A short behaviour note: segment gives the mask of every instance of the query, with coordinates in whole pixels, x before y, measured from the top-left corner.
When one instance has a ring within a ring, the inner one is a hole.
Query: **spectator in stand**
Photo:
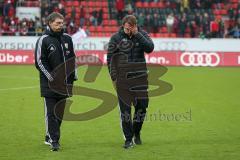
[[[74,6],[72,6],[71,15],[71,19],[75,19],[76,15],[76,10]]]
[[[211,31],[210,35],[211,33],[211,38],[218,38],[218,34],[219,28],[218,20],[216,19],[210,23],[210,33]]]
[[[240,9],[238,8],[236,12],[235,20],[237,24],[239,20],[240,22]]]
[[[196,34],[199,34],[200,33],[200,29],[202,24],[202,16],[198,11],[195,16],[195,20],[196,30]]]
[[[42,33],[42,24],[39,17],[35,17],[35,28],[36,36],[40,36]]]
[[[153,19],[153,24],[152,28],[153,26],[152,32],[154,33],[158,33],[159,32],[160,22],[159,14],[155,13],[154,12]]]
[[[195,21],[191,21],[189,26],[190,28],[190,37],[192,38],[196,37],[196,25]]]
[[[182,7],[181,5],[182,9],[182,12],[187,13],[189,9],[189,0],[182,0],[182,5],[181,3]]]
[[[27,35],[30,36],[35,36],[35,34],[34,21],[32,20],[30,20],[28,27]]]
[[[100,9],[97,15],[97,21],[98,25],[102,25],[103,17],[103,9]]]
[[[27,36],[28,30],[26,19],[25,18],[20,27],[20,36]]]
[[[226,37],[231,38],[233,38],[233,28],[234,28],[232,24],[231,23],[227,29],[227,32]]]
[[[76,32],[76,29],[75,24],[72,18],[68,26],[67,27],[67,32],[68,34],[72,34]]]
[[[42,30],[46,30],[47,26],[46,19],[45,17],[42,17]]]
[[[214,2],[214,0],[202,0],[201,2],[202,8],[207,9],[211,9]]]
[[[145,19],[144,22],[144,28],[148,33],[152,32],[153,20],[150,14],[148,14]]]
[[[205,12],[203,17],[202,24],[202,34],[206,37],[208,37],[210,32],[210,22],[209,15],[206,13]]]
[[[95,9],[91,14],[89,19],[91,24],[92,25],[97,26],[98,25],[97,16],[98,13]]]
[[[116,0],[116,4],[117,16],[118,23],[120,24],[122,19],[124,16],[124,8],[125,8],[124,4],[124,0]]]
[[[9,33],[9,25],[5,22],[3,22],[2,26],[3,34],[1,35],[8,35]]]
[[[80,7],[80,26],[84,26],[85,24],[85,15],[86,17],[85,11],[82,5]]]
[[[240,30],[238,25],[237,24],[233,30],[232,29],[233,34],[233,38],[240,38]]]
[[[10,25],[9,28],[9,33],[10,31],[9,35],[14,36],[18,34],[16,34],[17,32],[17,26],[14,20],[12,20]]]
[[[197,7],[195,7],[197,0],[189,0],[189,8],[191,9],[195,9]]]
[[[234,19],[234,14],[235,16],[234,11],[232,4],[229,5],[228,13],[229,19],[232,20]]]
[[[184,37],[185,35],[186,30],[187,26],[187,23],[186,14],[183,14],[180,19],[179,22],[179,26],[178,24],[179,30],[179,37]]]
[[[11,7],[12,7],[11,0],[9,0],[5,2],[3,8],[3,16],[9,16],[9,12]]]
[[[63,7],[62,3],[59,3],[58,6],[59,11],[57,11],[65,17],[66,16],[65,9]]]
[[[194,7],[190,9],[201,9],[201,0],[198,0],[194,1],[196,0],[191,0],[191,7]]]
[[[179,13],[181,12],[181,0],[176,0],[175,3],[178,14]]]
[[[126,13],[130,15],[131,14],[133,13],[133,8],[129,0],[125,6],[125,9],[124,9]]]
[[[225,26],[223,21],[221,17],[218,19],[219,31],[218,32],[219,38],[224,38],[225,36]]]
[[[174,17],[173,13],[171,13],[167,16],[166,20],[166,24],[168,32],[168,33],[172,33],[174,22]]]
[[[138,17],[138,21],[136,22],[138,22],[138,26],[142,28],[143,28],[144,24],[145,17],[143,13],[141,12]]]

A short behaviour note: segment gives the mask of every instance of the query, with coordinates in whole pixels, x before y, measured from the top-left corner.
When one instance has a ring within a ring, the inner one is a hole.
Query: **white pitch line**
[[[8,88],[0,89],[0,91],[5,91],[14,90],[18,90],[31,89],[40,87],[38,86],[25,86],[27,87],[22,87]]]
[[[18,79],[40,79],[35,77],[21,76],[0,76],[0,78],[13,79],[17,78]]]

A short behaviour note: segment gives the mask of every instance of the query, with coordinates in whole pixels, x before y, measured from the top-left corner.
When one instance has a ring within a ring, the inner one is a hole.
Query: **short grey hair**
[[[55,21],[55,19],[60,18],[60,19],[64,19],[64,16],[61,14],[57,12],[52,12],[46,19],[47,24],[49,24],[51,22]]]

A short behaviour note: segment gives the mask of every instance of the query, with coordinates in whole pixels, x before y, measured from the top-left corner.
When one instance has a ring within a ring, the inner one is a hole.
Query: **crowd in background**
[[[109,8],[110,18],[117,19],[120,26],[121,20],[126,14],[134,14],[138,19],[138,25],[150,33],[160,33],[165,27],[167,33],[175,33],[179,37],[185,37],[186,33],[190,34],[190,37],[201,37],[218,38],[229,37],[240,38],[240,4],[235,10],[233,7],[227,0],[161,0],[166,6],[164,9],[154,8],[136,8],[136,2],[159,2],[160,0],[108,0]],[[92,26],[101,26],[103,21],[103,9],[90,11],[89,13],[87,7],[79,6],[80,14],[76,14],[76,8],[72,7],[70,15],[66,15],[66,9],[60,0],[55,0],[51,1],[47,0],[39,1],[39,6],[41,9],[41,13],[40,17],[36,17],[33,19],[20,19],[16,17],[16,6],[22,1],[8,0],[0,0],[0,35],[32,36],[41,35],[46,26],[46,18],[48,14],[54,11],[59,12],[65,16],[66,16],[66,25],[65,29],[67,33],[72,34],[78,31],[78,29],[84,27],[88,32],[87,27]],[[218,9],[227,9],[227,15],[223,17],[221,16],[215,16],[212,9],[213,5]],[[228,21],[228,25],[225,24],[226,20]]]

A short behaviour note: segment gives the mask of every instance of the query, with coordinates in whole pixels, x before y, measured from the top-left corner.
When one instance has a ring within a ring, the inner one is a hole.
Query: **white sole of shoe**
[[[49,142],[44,141],[44,145],[45,144],[50,146],[52,144]]]

